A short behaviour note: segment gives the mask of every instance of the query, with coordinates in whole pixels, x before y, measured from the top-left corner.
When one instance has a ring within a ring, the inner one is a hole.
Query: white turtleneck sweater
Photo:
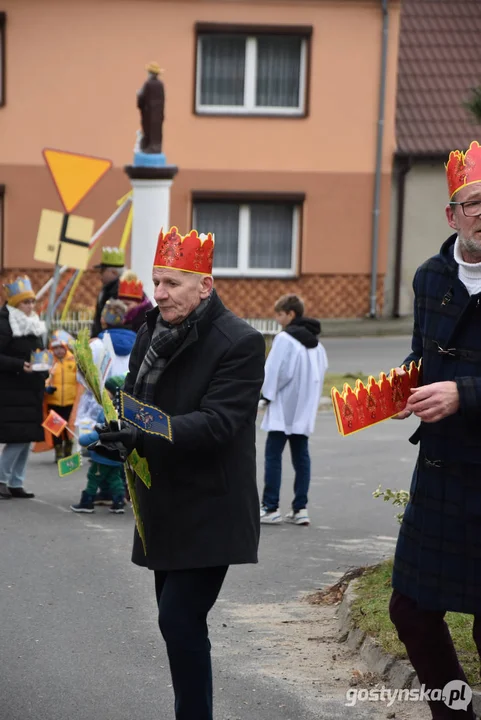
[[[461,253],[459,242],[459,238],[457,236],[454,247],[454,258],[458,265],[458,276],[460,280],[465,286],[468,291],[470,296],[481,292],[481,263],[468,263],[463,260]]]

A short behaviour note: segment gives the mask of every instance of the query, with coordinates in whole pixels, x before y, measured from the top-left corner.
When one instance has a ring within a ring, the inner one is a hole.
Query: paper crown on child
[[[51,368],[53,364],[53,356],[51,352],[47,350],[41,349],[37,349],[34,351],[32,351],[30,359],[31,364],[33,370],[47,370]]]
[[[110,267],[123,268],[125,264],[125,251],[117,247],[102,247],[101,262],[93,267],[98,268],[105,268]]]
[[[122,326],[127,309],[125,305],[121,300],[115,299],[111,299],[106,302],[101,314],[101,318],[107,326],[114,327]]]
[[[481,182],[481,146],[477,141],[473,141],[466,152],[458,150],[450,151],[449,159],[445,166],[447,177],[449,195],[450,199],[463,187],[477,182]]]
[[[141,301],[143,298],[143,285],[134,272],[130,270],[128,270],[121,276],[119,284],[118,298],[121,300],[134,300]]]
[[[215,241],[212,233],[199,235],[195,229],[191,230],[189,234],[183,236],[178,233],[177,227],[173,227],[166,233],[161,229],[159,236],[157,248],[154,260],[154,268],[171,268],[194,273],[211,275],[212,269]]]
[[[71,348],[76,340],[68,332],[62,329],[58,329],[53,332],[52,337],[50,343],[51,348],[62,346],[66,346],[67,348]]]
[[[343,435],[350,434],[392,417],[405,409],[410,393],[410,389],[418,385],[421,368],[421,360],[419,364],[411,362],[408,370],[404,365],[405,374],[399,375],[392,369],[389,376],[382,372],[377,380],[370,375],[366,386],[358,379],[353,390],[346,382],[341,393],[334,386],[331,391],[331,396],[335,412],[338,430]]]
[[[24,300],[31,299],[35,299],[35,294],[32,288],[31,282],[28,276],[18,276],[15,281],[11,283],[7,283],[3,285],[7,300],[8,305],[15,307]]]

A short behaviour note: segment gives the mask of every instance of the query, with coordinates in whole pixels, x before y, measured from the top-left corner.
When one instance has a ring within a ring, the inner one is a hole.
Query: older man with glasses
[[[426,261],[417,271],[413,283],[415,298],[412,352],[404,362],[423,360],[422,385],[414,390],[405,411],[397,417],[401,419],[413,413],[421,420],[420,425],[410,440],[419,446],[419,453],[396,550],[393,575],[393,593],[390,605],[391,618],[422,684],[428,689],[441,691],[450,681],[467,682],[444,619],[447,611],[474,614],[473,635],[478,650],[481,654],[481,146],[473,141],[466,152],[452,151],[446,166],[450,200],[446,208],[447,223],[455,231],[442,246],[439,254]],[[463,710],[439,700],[430,702],[433,719],[474,718],[471,704]]]

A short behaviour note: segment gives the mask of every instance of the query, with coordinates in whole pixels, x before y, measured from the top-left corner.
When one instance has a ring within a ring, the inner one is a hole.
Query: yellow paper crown
[[[153,61],[146,65],[146,70],[151,73],[157,75],[162,74],[163,70],[157,62]]]
[[[101,264],[107,267],[117,267],[122,268],[125,264],[125,255],[124,250],[117,247],[102,247],[102,257]]]

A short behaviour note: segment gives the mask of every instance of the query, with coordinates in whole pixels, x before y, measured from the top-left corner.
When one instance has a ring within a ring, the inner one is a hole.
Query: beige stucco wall
[[[406,176],[402,264],[401,262],[400,315],[412,315],[413,301],[412,281],[416,270],[422,262],[439,251],[441,245],[452,233],[445,218],[445,207],[448,200],[445,171],[443,161],[415,163]],[[388,315],[392,308],[396,217],[397,181],[393,186],[388,271],[386,282],[386,292],[385,311]]]
[[[7,105],[0,109],[0,182],[7,184],[5,232],[7,245],[28,235],[28,251],[34,242],[34,220],[20,232],[20,205],[24,201],[30,216],[36,218],[52,194],[47,188],[37,193],[36,186],[51,182],[43,166],[42,147],[51,147],[112,158],[116,171],[110,180],[102,181],[79,213],[93,211],[98,224],[111,213],[113,196],[126,188],[120,175],[122,166],[130,162],[139,120],[135,104],[135,93],[145,79],[144,63],[155,58],[164,68],[167,99],[163,146],[169,161],[181,168],[173,190],[173,215],[182,214],[187,230],[190,192],[194,189],[278,190],[306,192],[302,256],[302,271],[365,273],[369,271],[380,63],[381,9],[378,0],[52,0],[3,0],[1,9],[7,12]],[[220,117],[199,117],[194,114],[195,22],[313,25],[309,116],[303,119]],[[384,174],[379,272],[386,268],[391,162],[394,146],[394,121],[399,2],[390,2],[390,48],[383,159]],[[17,249],[6,249],[5,260],[17,266]],[[31,181],[19,185],[21,169],[30,172]]]

